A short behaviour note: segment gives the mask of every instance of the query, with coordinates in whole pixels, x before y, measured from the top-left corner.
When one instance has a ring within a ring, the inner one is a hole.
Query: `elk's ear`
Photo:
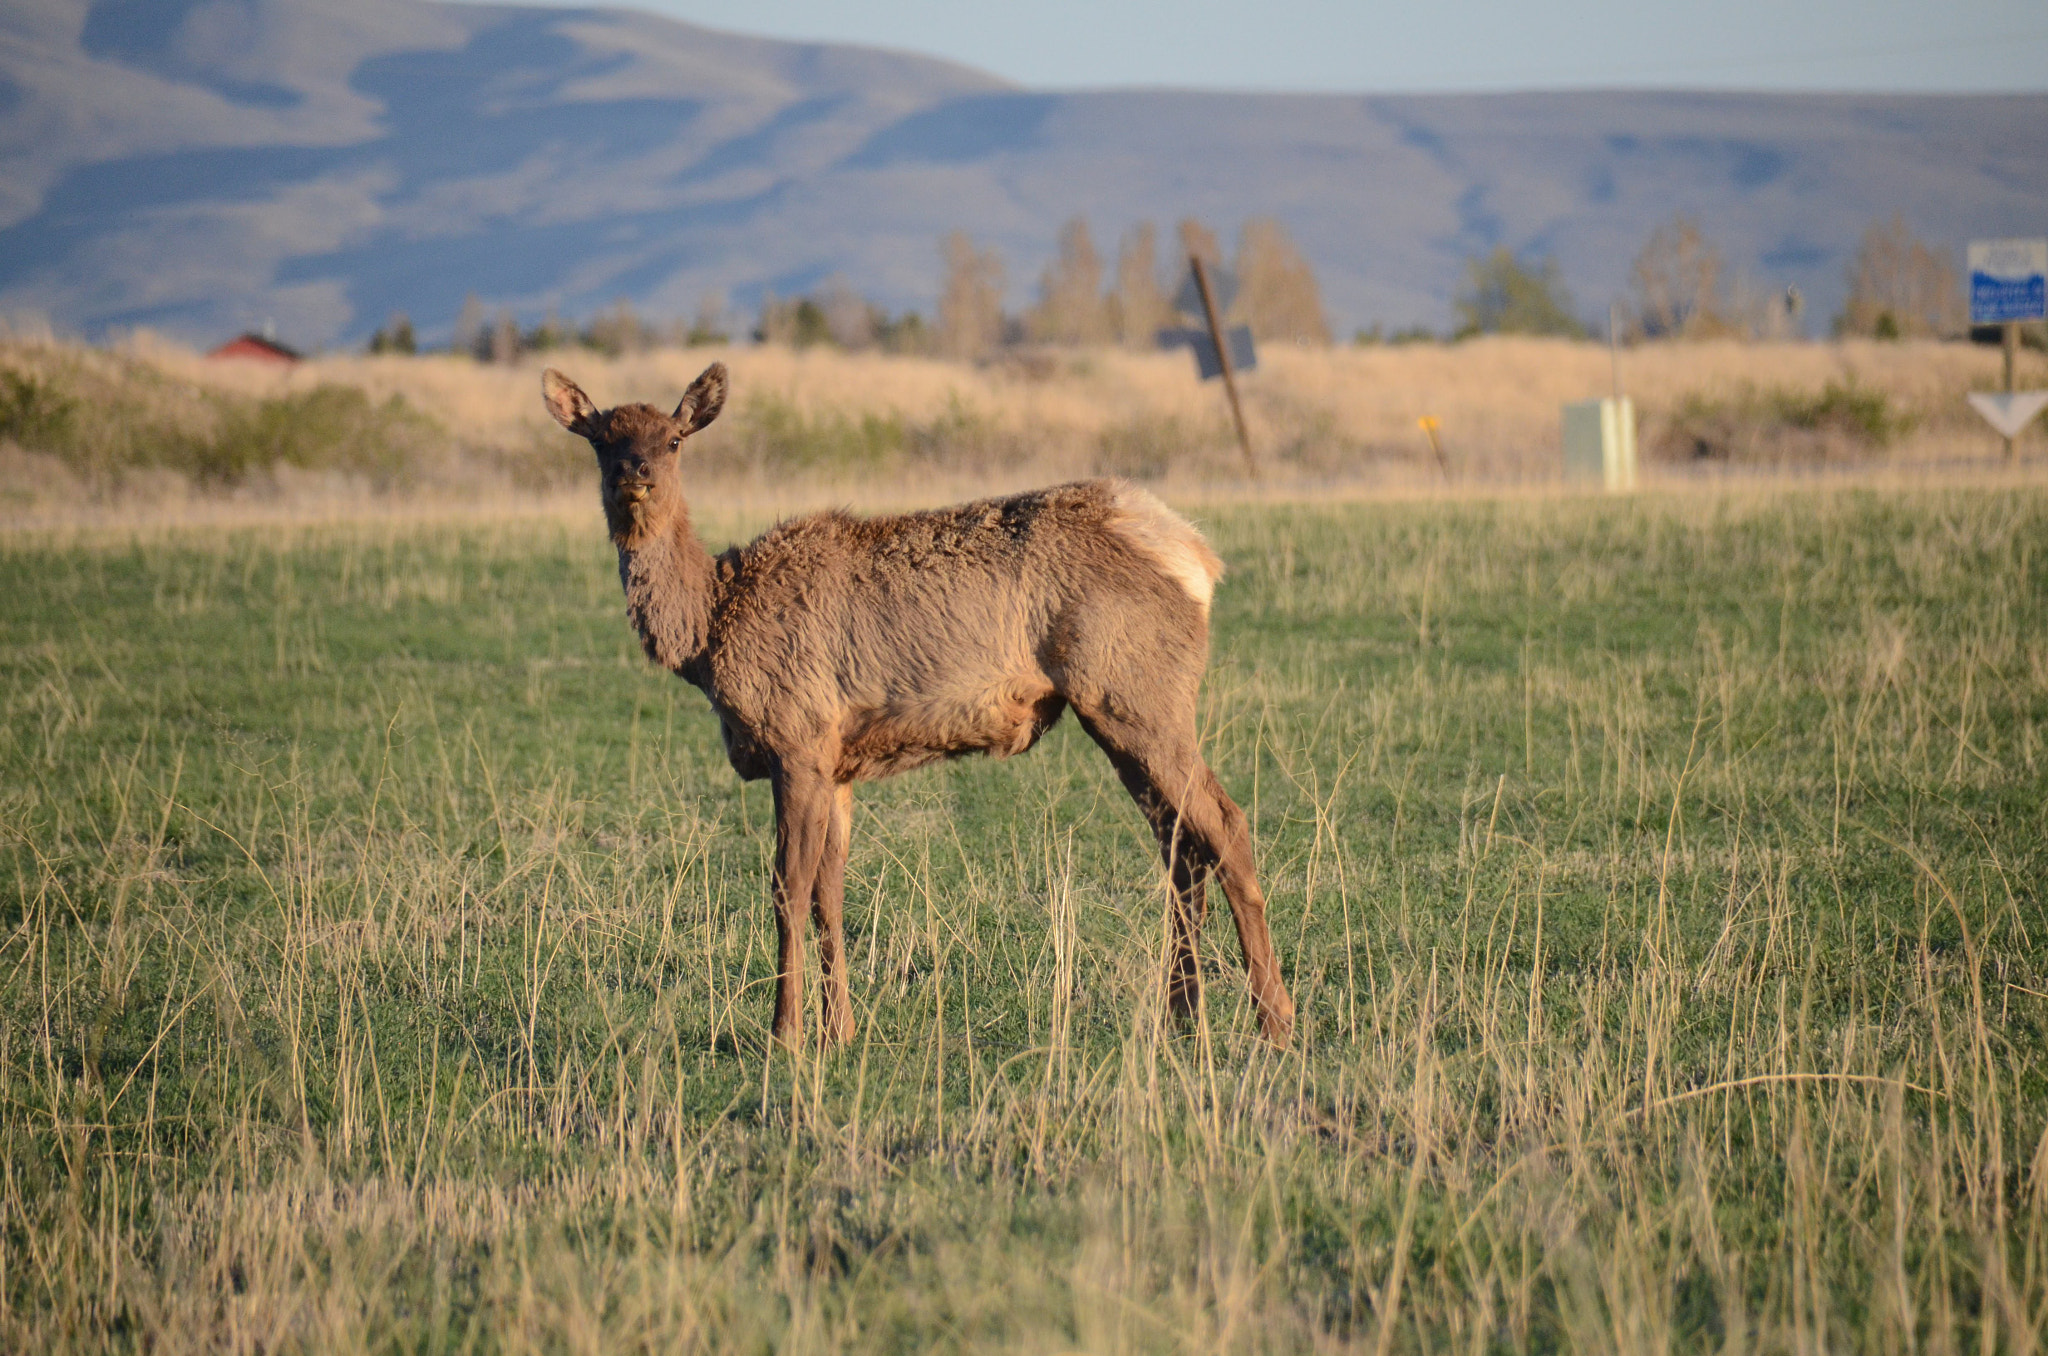
[[[673,417],[686,425],[685,434],[693,433],[712,422],[720,412],[726,399],[729,386],[728,371],[723,363],[714,362],[703,371],[682,397]]]
[[[595,435],[597,410],[585,392],[570,379],[555,369],[549,368],[541,374],[544,402],[551,416],[567,430],[587,438]]]

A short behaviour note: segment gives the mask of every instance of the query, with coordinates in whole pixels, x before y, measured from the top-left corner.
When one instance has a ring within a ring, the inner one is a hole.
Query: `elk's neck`
[[[613,533],[629,617],[650,659],[679,674],[701,657],[707,648],[717,572],[712,558],[695,535],[685,507],[659,527],[643,532]]]

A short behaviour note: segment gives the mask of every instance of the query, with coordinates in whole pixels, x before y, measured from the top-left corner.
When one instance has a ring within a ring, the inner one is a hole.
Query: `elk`
[[[555,421],[592,444],[629,618],[648,657],[704,691],[718,717],[729,762],[742,779],[770,781],[777,824],[772,891],[779,943],[773,1036],[791,1049],[803,1044],[804,907],[820,935],[823,1039],[843,1043],[854,1035],[842,918],[853,784],[974,752],[1003,757],[1027,751],[1070,706],[1151,824],[1168,871],[1171,923],[1167,986],[1171,1011],[1186,1020],[1200,1001],[1197,943],[1212,871],[1228,896],[1262,1034],[1276,1045],[1288,1041],[1295,1014],[1271,945],[1247,821],[1198,752],[1195,699],[1207,659],[1209,601],[1223,565],[1196,529],[1142,489],[1115,479],[1085,481],[937,510],[864,518],[836,511],[795,518],[714,557],[694,534],[684,492],[681,448],[720,413],[729,389],[726,367],[714,362],[687,389],[672,414],[638,402],[600,411],[573,381],[551,368],[542,375],[544,403]]]

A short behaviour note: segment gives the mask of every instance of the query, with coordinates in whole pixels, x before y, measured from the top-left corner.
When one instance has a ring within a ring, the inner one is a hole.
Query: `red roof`
[[[292,349],[255,333],[246,333],[208,353],[208,358],[221,359],[231,358],[256,360],[291,366],[301,360],[301,355]]]

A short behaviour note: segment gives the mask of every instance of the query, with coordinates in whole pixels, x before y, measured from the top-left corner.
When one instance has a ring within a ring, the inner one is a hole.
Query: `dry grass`
[[[548,489],[581,482],[583,455],[542,416],[535,389],[543,361],[568,366],[601,402],[670,398],[713,358],[733,366],[736,395],[730,414],[697,442],[697,473],[728,490],[865,497],[913,479],[928,499],[1104,471],[1139,476],[1189,494],[1243,478],[1218,386],[1196,384],[1186,355],[1107,350],[1030,352],[984,368],[915,358],[772,347],[657,351],[610,361],[580,350],[496,367],[453,358],[328,357],[283,374],[251,364],[213,362],[143,335],[112,354],[19,337],[0,345],[0,368],[64,379],[120,425],[210,426],[220,401],[261,402],[341,386],[430,418],[442,434],[407,446],[401,458],[408,493],[463,496]],[[1311,350],[1271,346],[1245,384],[1249,418],[1268,478],[1275,484],[1394,488],[1431,484],[1439,474],[1415,421],[1436,416],[1458,482],[1544,484],[1558,474],[1560,405],[1610,389],[1610,357],[1602,345],[1497,337],[1458,345]],[[1668,472],[1694,472],[1693,453],[1711,443],[1707,466],[1890,468],[1989,461],[1999,447],[1961,397],[1996,382],[1997,352],[1960,344],[1848,342],[1825,344],[1676,343],[1623,352],[1623,380],[1643,411],[1645,452]],[[27,456],[0,435],[0,479],[16,504],[106,495],[71,459]],[[1884,429],[1875,439],[1852,427],[1786,428],[1785,410],[1812,406],[1830,388],[1877,399]],[[287,470],[254,484],[265,495],[349,494],[356,478]],[[129,475],[131,497],[180,498],[184,488],[141,467]],[[2039,380],[2040,356],[2027,354],[2022,383]]]

